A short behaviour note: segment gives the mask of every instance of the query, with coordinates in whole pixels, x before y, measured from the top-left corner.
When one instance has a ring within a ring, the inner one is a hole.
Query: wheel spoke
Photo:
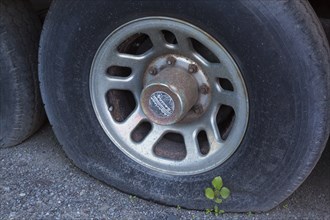
[[[153,150],[153,148],[158,142],[165,133],[166,131],[163,127],[159,125],[153,124],[153,126],[150,132],[138,146],[142,150],[146,153],[150,154]]]
[[[235,110],[238,108],[240,100],[241,101],[245,101],[243,97],[242,99],[238,94],[238,93],[230,91],[222,91],[220,92],[216,92],[214,96],[214,99],[217,104],[223,104],[231,107]]]
[[[189,53],[191,54],[193,50],[193,47],[191,41],[188,37],[188,36],[185,35],[181,33],[176,32],[175,34],[178,44],[179,49],[180,47],[180,51],[185,52],[183,53],[189,54]]]
[[[160,30],[149,30],[145,32],[149,37],[153,45],[153,49],[157,51],[158,52],[162,52],[165,48],[166,41],[165,40],[164,36],[161,32]]]
[[[121,133],[126,134],[128,139],[130,137],[131,133],[142,121],[146,119],[146,117],[142,110],[141,109],[139,105],[134,112],[123,122],[118,125],[118,126],[121,131]]]
[[[205,125],[205,130],[210,146],[213,146],[224,141],[223,140],[221,137],[216,121],[216,112],[218,111],[215,111],[213,115],[210,119],[206,126]]]
[[[232,77],[230,72],[223,64],[219,63],[209,63],[208,66],[207,70],[210,77],[212,77],[215,81],[218,78],[225,78],[231,80]]]
[[[113,65],[121,66],[125,67],[129,67],[133,69],[138,66],[141,66],[141,64],[145,63],[148,57],[149,58],[151,56],[150,52],[146,52],[145,54],[139,55],[135,55],[120,53],[114,53],[114,54],[110,59],[110,64]]]
[[[116,77],[112,77],[104,76],[99,78],[101,79],[97,81],[97,88],[100,92],[101,94],[105,94],[110,90],[126,90],[135,91],[136,87],[136,81],[134,76],[128,77],[129,78]]]
[[[199,160],[197,159],[201,157],[201,154],[199,148],[199,144],[197,138],[197,132],[191,132],[190,134],[186,133],[184,136],[184,140],[186,148],[187,154],[185,160]]]

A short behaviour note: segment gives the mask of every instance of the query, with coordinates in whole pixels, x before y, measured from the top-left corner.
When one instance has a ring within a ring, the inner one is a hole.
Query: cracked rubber
[[[0,93],[0,147],[7,147],[19,144],[31,135],[41,126],[45,119],[45,116],[39,90],[39,83],[37,75],[38,57],[38,45],[41,29],[40,21],[33,11],[27,0],[0,0]]]
[[[47,17],[42,35],[40,51],[40,73],[41,89],[48,116],[56,135],[68,156],[80,168],[95,177],[127,193],[168,205],[185,207],[191,209],[203,209],[213,207],[214,203],[205,198],[204,189],[210,185],[213,178],[218,175],[222,176],[224,183],[232,192],[231,197],[221,204],[221,208],[228,212],[266,211],[276,206],[290,195],[308,176],[318,160],[325,146],[329,133],[329,79],[330,65],[329,46],[319,21],[308,2],[303,0],[285,1],[244,0],[226,1],[193,1],[177,0],[174,5],[171,1],[144,1],[138,0],[118,1],[114,0],[84,1],[68,0],[54,2]],[[249,122],[245,136],[236,152],[224,163],[211,171],[191,176],[173,176],[155,172],[131,160],[112,143],[98,122],[91,103],[89,88],[89,76],[94,55],[104,39],[119,26],[133,20],[148,16],[166,16],[184,20],[198,26],[218,40],[230,53],[238,64],[246,84],[249,97]]]

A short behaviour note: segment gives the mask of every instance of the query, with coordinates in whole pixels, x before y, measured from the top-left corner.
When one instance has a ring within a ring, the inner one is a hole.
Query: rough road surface
[[[167,207],[127,195],[114,189],[91,177],[74,166],[65,155],[55,137],[50,126],[47,125],[31,138],[19,146],[0,150],[0,219],[135,219],[167,219],[171,220],[180,219],[214,219],[213,215],[207,215],[203,212],[199,212],[172,207]],[[226,219],[330,219],[330,146],[328,146],[314,171],[300,188],[288,199],[275,209],[267,213],[258,214],[254,213],[227,213],[222,216]]]

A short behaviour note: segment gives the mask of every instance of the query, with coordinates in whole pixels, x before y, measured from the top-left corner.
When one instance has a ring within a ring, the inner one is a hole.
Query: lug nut
[[[150,75],[156,75],[158,72],[156,68],[155,67],[151,67],[148,72],[149,72]]]
[[[199,88],[199,92],[202,94],[204,94],[204,95],[209,93],[210,89],[204,82]]]
[[[197,104],[193,106],[193,111],[197,114],[202,114],[203,112],[203,106],[201,104]]]
[[[173,57],[171,56],[167,58],[167,64],[170,65],[174,65],[176,63],[176,59]]]
[[[195,73],[199,70],[198,69],[197,65],[193,64],[189,64],[188,68],[188,72],[191,73]]]

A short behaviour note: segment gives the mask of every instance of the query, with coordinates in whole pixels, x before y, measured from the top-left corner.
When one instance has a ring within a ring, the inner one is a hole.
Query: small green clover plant
[[[230,191],[228,188],[223,186],[223,182],[221,177],[219,175],[212,180],[212,184],[213,188],[209,187],[205,189],[205,195],[207,199],[213,200],[216,204],[213,209],[206,209],[206,214],[214,213],[215,215],[216,216],[217,216],[224,213],[224,210],[219,209],[218,204],[220,204],[226,199],[230,196]]]
[[[136,198],[136,196],[129,195],[129,198],[131,202],[135,202],[134,201]]]

